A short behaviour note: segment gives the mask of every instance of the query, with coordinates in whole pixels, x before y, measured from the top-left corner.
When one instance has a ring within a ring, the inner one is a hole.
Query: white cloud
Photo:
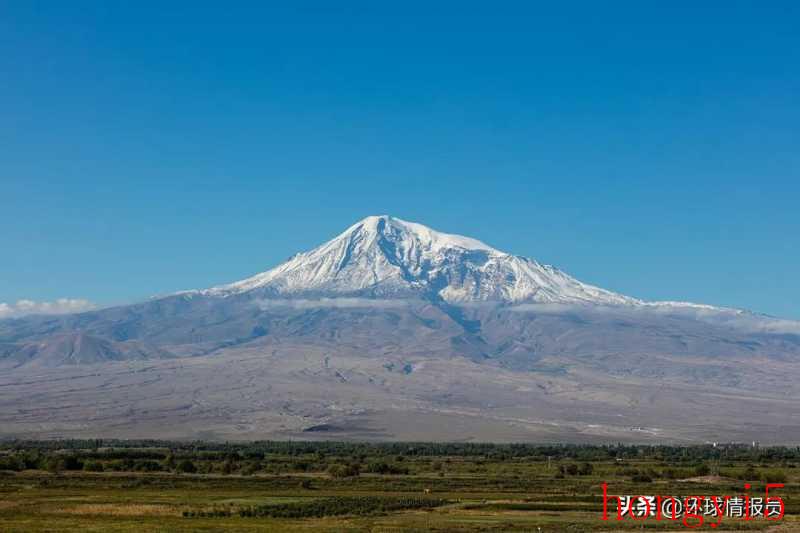
[[[65,314],[76,313],[91,310],[96,308],[95,304],[85,299],[79,299],[62,298],[49,302],[39,302],[27,299],[23,299],[11,304],[0,302],[0,319],[7,318],[17,317],[34,314]]]
[[[635,307],[569,304],[539,303],[518,304],[510,307],[510,311],[540,314],[555,314],[580,313],[586,316],[603,314],[631,318],[664,317],[672,317],[697,320],[716,325],[756,333],[789,334],[800,334],[800,321],[789,320],[727,308],[716,308],[709,306],[688,304],[677,302],[654,302]]]
[[[256,302],[260,309],[265,310],[277,308],[305,309],[320,308],[400,308],[410,306],[415,301],[405,300],[398,300],[355,298],[342,297],[342,298],[300,299],[266,299]]]
[[[550,303],[524,303],[511,306],[509,310],[516,312],[532,312],[540,314],[559,314],[574,311],[595,311],[600,310],[602,306],[595,306],[572,304]],[[602,309],[608,309],[604,307]]]

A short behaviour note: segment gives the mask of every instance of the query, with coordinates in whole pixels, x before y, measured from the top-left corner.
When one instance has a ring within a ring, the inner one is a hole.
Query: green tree
[[[328,474],[335,478],[339,478],[354,477],[360,475],[360,467],[355,464],[342,465],[344,464],[333,464],[328,469]]]
[[[748,465],[746,469],[742,473],[740,479],[747,481],[754,481],[760,478],[759,477],[758,473],[752,465]]]
[[[63,469],[63,462],[61,458],[55,457],[48,457],[45,464],[47,470],[54,474],[59,474]]]
[[[710,469],[708,465],[704,463],[699,465],[695,468],[695,475],[698,476],[704,476],[709,475],[710,471]]]
[[[100,462],[91,460],[84,463],[83,468],[85,471],[94,472],[103,472],[104,470],[103,464]]]
[[[176,467],[176,471],[180,473],[196,473],[197,469],[195,465],[190,459],[184,459],[178,462]]]
[[[786,483],[787,479],[786,475],[783,471],[779,470],[773,470],[764,473],[762,477],[763,481],[767,483]]]
[[[174,456],[172,452],[170,451],[169,451],[166,456],[164,460],[164,465],[167,470],[174,471],[176,468],[176,461]]]

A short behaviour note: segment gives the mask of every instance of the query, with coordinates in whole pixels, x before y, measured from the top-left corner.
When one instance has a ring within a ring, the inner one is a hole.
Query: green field
[[[602,482],[608,483],[611,494],[644,495],[742,495],[745,479],[753,484],[750,495],[761,496],[766,482],[781,482],[786,485],[776,493],[786,501],[786,516],[779,522],[725,518],[717,531],[744,530],[800,531],[800,451],[796,448],[705,447],[565,446],[436,444],[257,443],[243,444],[73,441],[65,442],[0,442],[0,531],[352,531],[506,531],[685,530],[680,524],[665,521],[602,522]]]

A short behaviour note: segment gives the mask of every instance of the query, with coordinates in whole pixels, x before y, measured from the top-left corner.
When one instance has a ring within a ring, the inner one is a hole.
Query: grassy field
[[[612,495],[742,495],[745,477],[753,484],[750,495],[761,495],[767,481],[783,481],[786,486],[777,492],[787,504],[787,515],[779,522],[725,518],[717,531],[742,530],[800,531],[800,473],[795,462],[796,450],[776,454],[738,449],[725,454],[703,448],[664,452],[654,448],[626,447],[623,453],[587,447],[509,449],[501,446],[482,449],[427,449],[362,445],[276,447],[205,449],[203,445],[115,447],[71,443],[62,447],[49,443],[16,443],[0,450],[0,532],[64,531],[504,531],[685,530],[670,521],[602,522],[602,483],[607,482]]]

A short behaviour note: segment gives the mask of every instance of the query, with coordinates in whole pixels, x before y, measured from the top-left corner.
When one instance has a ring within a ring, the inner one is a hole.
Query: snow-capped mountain
[[[0,321],[0,414],[0,436],[97,436],[124,426],[136,437],[208,438],[206,430],[225,438],[284,438],[303,438],[305,428],[323,425],[343,429],[332,438],[384,435],[415,441],[414,426],[441,429],[425,438],[491,440],[506,432],[511,440],[550,438],[557,433],[567,439],[641,439],[642,433],[629,431],[657,420],[654,436],[686,440],[800,439],[800,324],[733,310],[678,302],[647,302],[585,284],[550,266],[494,249],[484,243],[387,216],[373,216],[360,221],[329,242],[249,279],[216,288],[178,293],[133,304],[69,315],[24,317]],[[697,404],[715,413],[716,427],[696,415]],[[97,405],[112,414],[97,417]]]
[[[308,252],[299,254],[275,268],[238,282],[197,292],[207,295],[225,296],[258,290],[274,295],[288,297],[312,293],[330,296],[359,295],[394,297],[417,295],[450,303],[480,301],[554,303],[578,303],[608,305],[644,305],[642,301],[583,283],[555,268],[527,258],[505,253],[471,238],[439,232],[423,225],[384,215],[366,217],[333,239]]]

